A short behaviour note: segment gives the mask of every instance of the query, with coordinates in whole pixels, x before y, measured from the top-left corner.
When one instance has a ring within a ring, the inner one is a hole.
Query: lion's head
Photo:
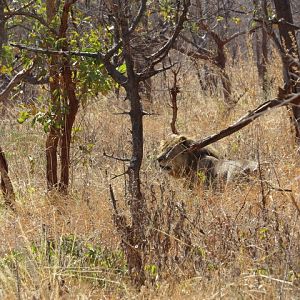
[[[157,157],[160,167],[171,175],[175,177],[179,177],[190,176],[191,172],[196,173],[199,168],[199,161],[206,157],[211,157],[218,158],[218,154],[213,148],[209,148],[205,147],[199,150],[188,150],[194,141],[182,135],[178,135],[172,134],[167,140],[162,142],[160,149],[160,153]]]

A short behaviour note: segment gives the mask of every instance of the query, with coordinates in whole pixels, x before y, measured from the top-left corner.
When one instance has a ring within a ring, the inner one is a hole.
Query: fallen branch
[[[206,146],[222,139],[236,132],[245,127],[259,117],[263,115],[271,109],[284,106],[288,104],[295,103],[300,100],[300,93],[296,93],[298,94],[293,94],[289,95],[287,99],[278,98],[271,100],[267,101],[241,118],[233,124],[217,133],[207,137],[202,140],[197,141],[193,143],[189,149],[189,151],[193,151],[193,150],[202,148]]]

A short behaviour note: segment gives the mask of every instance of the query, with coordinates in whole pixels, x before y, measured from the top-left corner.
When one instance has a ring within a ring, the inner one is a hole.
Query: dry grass
[[[15,122],[19,107],[13,107],[9,115],[0,124],[0,143],[7,155],[10,167],[10,172],[17,195],[17,214],[13,214],[2,207],[0,217],[0,299],[7,299],[160,299],[300,299],[300,263],[299,214],[291,197],[299,204],[299,167],[287,110],[283,108],[272,111],[246,128],[218,143],[218,147],[230,158],[257,158],[258,152],[261,161],[267,162],[271,171],[270,180],[280,186],[293,189],[293,194],[262,190],[259,182],[240,187],[233,184],[221,193],[200,190],[190,191],[183,189],[181,181],[167,177],[159,171],[155,163],[156,150],[159,143],[170,131],[169,125],[171,112],[168,103],[168,95],[163,78],[157,78],[155,84],[154,104],[144,103],[145,108],[160,115],[145,116],[145,158],[142,171],[143,189],[149,208],[151,218],[148,236],[150,249],[146,257],[148,280],[147,285],[138,293],[130,284],[124,258],[119,246],[119,239],[112,222],[108,190],[109,181],[113,185],[120,208],[124,214],[128,214],[124,193],[124,177],[110,178],[124,172],[125,165],[103,156],[103,152],[122,157],[128,155],[130,148],[129,120],[123,116],[112,114],[126,109],[126,102],[115,99],[114,95],[91,100],[88,106],[81,110],[76,126],[72,154],[72,179],[70,196],[66,198],[45,194],[45,169],[44,146],[45,138],[39,126],[32,128],[29,123],[20,125]],[[229,70],[236,98],[240,98],[235,108],[228,113],[219,92],[214,95],[207,95],[201,90],[192,66],[187,62],[180,81],[178,128],[180,132],[200,139],[223,128],[263,101],[255,68],[250,60],[241,61]],[[276,94],[276,87],[281,84],[281,76],[277,57],[269,72],[273,82],[270,91],[270,98]],[[262,207],[264,197],[267,207]]]

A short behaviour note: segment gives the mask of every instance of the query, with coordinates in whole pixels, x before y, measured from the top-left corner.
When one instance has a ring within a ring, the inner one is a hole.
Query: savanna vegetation
[[[300,295],[299,157],[300,117],[299,51],[300,7],[297,1],[288,0],[176,1],[78,0],[50,1],[0,0],[0,170],[1,178],[0,237],[0,299],[276,299],[298,299]],[[212,144],[225,159],[250,159],[259,163],[259,173],[257,177],[243,183],[231,182],[222,189],[207,188],[202,184],[204,174],[198,174],[200,185],[190,190],[180,178],[173,178],[160,169],[156,160],[160,143],[172,133],[183,134],[191,137],[196,141],[191,147],[200,148]]]

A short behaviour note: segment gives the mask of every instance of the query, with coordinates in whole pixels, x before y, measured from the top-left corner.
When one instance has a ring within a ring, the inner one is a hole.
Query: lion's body
[[[195,150],[189,150],[189,148],[194,141],[183,136],[179,135],[173,135],[161,146],[161,152],[157,158],[161,168],[166,171],[171,175],[178,178],[186,178],[189,182],[189,186],[193,186],[202,181],[207,186],[221,181],[227,183],[234,180],[242,178],[246,178],[252,174],[256,173],[258,169],[258,163],[254,161],[244,160],[235,160],[237,161],[223,159],[213,147],[205,147]]]

